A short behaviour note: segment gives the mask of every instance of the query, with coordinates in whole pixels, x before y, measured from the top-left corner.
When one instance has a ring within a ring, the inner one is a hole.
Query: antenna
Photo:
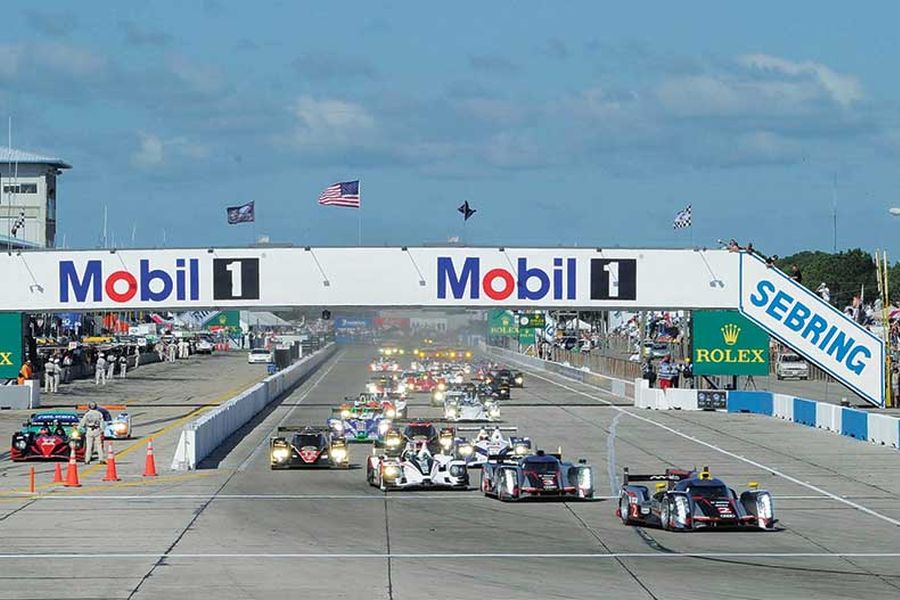
[[[833,232],[833,253],[837,253],[837,181],[837,172],[835,172],[833,176],[832,210]]]

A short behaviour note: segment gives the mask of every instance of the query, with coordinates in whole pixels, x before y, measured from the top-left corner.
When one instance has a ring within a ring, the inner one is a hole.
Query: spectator
[[[693,389],[694,385],[694,380],[691,359],[686,357],[681,367],[681,373],[683,377],[686,384],[687,388]]]
[[[790,278],[797,282],[798,284],[802,284],[802,274],[799,268],[796,264],[792,264],[791,269]]]
[[[64,356],[62,362],[62,379],[63,383],[69,383],[72,377],[72,373],[73,361],[71,353],[67,352]]]
[[[826,302],[830,302],[830,290],[824,281],[817,287],[816,292]]]
[[[30,360],[26,360],[20,369],[19,374],[17,380],[18,385],[24,385],[24,383],[32,378],[33,374],[33,369],[32,364]]]
[[[642,377],[648,381],[650,387],[654,387],[656,380],[656,373],[653,366],[652,362],[649,358],[642,361],[641,366]]]
[[[659,387],[662,389],[668,389],[672,386],[676,371],[669,355],[665,355],[660,362],[658,369]]]

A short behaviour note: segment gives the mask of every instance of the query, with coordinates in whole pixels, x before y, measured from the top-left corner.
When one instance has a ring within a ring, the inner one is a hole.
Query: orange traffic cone
[[[157,476],[157,474],[152,444],[152,437],[148,442],[147,451],[143,476],[148,477],[153,477]]]
[[[55,465],[55,469],[53,478],[52,483],[63,483],[61,464],[58,461]]]
[[[72,447],[69,461],[66,475],[66,479],[64,483],[64,487],[81,487],[78,476],[77,464],[75,456],[75,449]]]
[[[114,452],[112,443],[109,443],[108,447],[107,462],[107,469],[103,481],[118,481],[120,480],[117,474],[117,471]]]

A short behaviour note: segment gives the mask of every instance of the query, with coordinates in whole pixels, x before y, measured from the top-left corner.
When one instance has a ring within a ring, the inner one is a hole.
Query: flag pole
[[[358,246],[362,245],[361,241],[362,239],[362,228],[361,221],[362,223],[361,214],[362,207],[361,190],[361,180],[357,185],[357,191],[359,198],[359,207],[357,208],[358,214],[357,212],[358,220],[357,218],[358,232]]]

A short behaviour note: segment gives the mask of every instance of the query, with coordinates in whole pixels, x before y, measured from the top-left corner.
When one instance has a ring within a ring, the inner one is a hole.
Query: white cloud
[[[158,136],[144,133],[139,133],[140,139],[139,148],[132,154],[132,162],[136,167],[146,169],[161,166],[165,160],[164,151],[164,143]]]
[[[755,53],[739,57],[738,63],[748,68],[766,72],[773,72],[800,78],[808,77],[818,82],[835,102],[844,107],[848,107],[863,98],[863,91],[859,82],[855,77],[839,74],[828,66],[811,61],[797,62],[762,53]]]
[[[376,129],[375,119],[361,104],[335,99],[316,99],[310,96],[302,96],[293,104],[293,112],[297,119],[296,141],[303,145],[322,144],[328,147],[339,145],[358,143],[369,138]]]

